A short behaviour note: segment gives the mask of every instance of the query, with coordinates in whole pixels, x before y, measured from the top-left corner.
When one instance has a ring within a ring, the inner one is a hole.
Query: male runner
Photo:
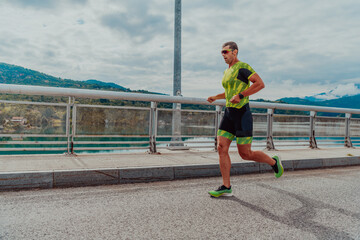
[[[231,161],[228,153],[230,144],[236,135],[238,152],[242,159],[266,163],[272,166],[278,179],[284,172],[279,156],[270,157],[261,151],[252,151],[251,146],[253,135],[253,120],[249,105],[249,96],[256,93],[266,86],[258,74],[246,63],[239,61],[237,57],[238,49],[236,42],[228,42],[223,44],[221,53],[225,61],[229,65],[229,69],[225,70],[222,82],[225,92],[208,98],[207,101],[211,103],[218,99],[226,99],[226,107],[224,116],[220,124],[217,134],[217,139],[218,143],[217,147],[219,158],[220,168],[224,184],[214,191],[210,191],[209,194],[214,197],[218,197],[225,194],[231,194],[232,192],[230,181],[230,177]],[[249,82],[252,82],[251,87]]]

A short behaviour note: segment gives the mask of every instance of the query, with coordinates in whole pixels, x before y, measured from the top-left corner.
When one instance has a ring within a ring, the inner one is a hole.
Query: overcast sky
[[[237,42],[239,47],[239,59],[250,64],[265,82],[266,88],[251,98],[261,98],[274,100],[283,97],[298,97],[309,96],[334,89],[341,94],[352,93],[360,93],[354,84],[360,84],[360,0],[354,0],[222,0],[182,0],[182,95],[190,97],[205,97],[223,92],[221,81],[223,72],[227,67],[220,53],[222,43],[231,40]],[[172,94],[173,73],[174,25],[174,0],[4,0],[0,0],[0,62],[12,64],[35,70],[58,77],[79,80],[95,79],[107,82],[113,82],[133,90],[141,89]]]

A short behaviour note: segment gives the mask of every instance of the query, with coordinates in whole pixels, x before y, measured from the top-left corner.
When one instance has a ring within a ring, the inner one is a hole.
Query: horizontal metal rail
[[[252,113],[253,116],[267,116],[267,114],[263,113]]]
[[[28,144],[30,145],[34,144],[45,145],[49,145],[53,144],[56,145],[67,144],[67,142],[65,141],[4,141],[0,143],[6,145],[24,145]]]
[[[325,143],[327,144],[323,143],[319,142],[321,143],[318,143],[318,145],[327,146],[340,146],[338,145],[342,146],[344,144],[336,143]]]
[[[203,146],[199,145],[200,146],[185,146],[186,149],[201,148],[206,148],[208,149],[213,148],[213,145],[209,146],[211,145],[207,146]],[[168,146],[159,146],[156,148],[163,149],[167,149],[170,147]],[[180,150],[182,150],[185,148],[182,146],[177,148]],[[173,149],[176,149],[176,147],[173,147]]]
[[[286,138],[293,139],[304,139],[310,137],[307,135],[299,135],[289,134],[286,132],[282,135],[273,135],[273,138],[280,139]]]
[[[68,136],[65,134],[61,135],[53,134],[0,134],[0,137],[7,137],[16,138],[35,137],[58,137],[65,138]]]
[[[93,137],[94,138],[104,137],[113,138],[118,138],[122,137],[127,138],[146,138],[149,136],[147,135],[117,135],[113,134],[115,135],[103,135],[91,134],[85,135],[87,134],[83,134],[81,135],[74,135],[74,137],[79,138]]]
[[[185,112],[198,113],[207,113],[214,114],[217,112],[206,110],[196,110],[184,109],[180,109],[181,112]],[[165,111],[172,112],[173,110],[174,109],[166,108],[159,108],[156,110],[161,111]]]
[[[73,104],[77,106],[77,107],[90,108],[99,108],[116,109],[133,110],[140,110],[149,111],[150,109],[151,108],[141,107],[134,107],[118,106],[113,106],[101,105],[97,105],[81,104]]]
[[[287,117],[302,118],[308,118],[311,116],[303,115],[298,115],[282,114],[273,114],[274,117]],[[267,115],[265,114],[261,114],[265,116]]]
[[[308,139],[300,140],[294,140],[286,139],[288,140],[275,139],[277,143],[278,142],[305,142],[306,141],[307,143]]]
[[[138,149],[149,149],[149,147],[78,147],[75,149],[83,151],[86,150],[103,151],[101,150],[121,150]]]
[[[183,138],[213,138],[217,136],[213,135],[214,136],[206,135],[181,135],[178,137]],[[171,138],[174,136],[172,135],[157,135],[156,138]]]
[[[296,146],[307,146],[307,147],[310,145],[306,144],[280,144],[282,145],[278,145],[278,147],[286,147],[293,146],[291,147]]]
[[[192,144],[197,143],[195,144],[202,143],[213,143],[216,141],[214,140],[212,141],[185,141],[187,142],[181,141],[158,141],[157,143],[161,144],[166,143],[164,144],[169,143],[181,143],[188,144]]]
[[[67,149],[66,147],[60,148],[41,148],[36,147],[32,148],[0,148],[0,152],[4,152],[4,151],[8,152],[15,151],[66,151]]]
[[[179,103],[184,104],[216,105],[225,106],[225,101],[221,100],[210,103],[205,99],[201,98],[195,98],[176,96],[172,96],[151,94],[120,92],[110,91],[67,88],[51,87],[5,84],[0,84],[0,93],[13,94],[38,95],[49,96],[74,97],[82,98],[105,99],[130,100],[136,101],[157,102]],[[325,107],[288,104],[272,103],[260,102],[250,102],[250,107],[257,108],[289,110],[302,111],[310,111],[334,113],[341,113],[360,114],[360,109]]]
[[[14,101],[4,100],[0,100],[0,103],[12,104],[16,104],[31,105],[35,105],[52,106],[56,106],[65,107],[68,105],[65,103],[55,103],[39,102],[22,101]]]
[[[112,145],[110,144],[118,145],[135,144],[149,144],[149,141],[130,141],[132,142],[126,141],[93,141],[76,141],[72,142],[75,144],[84,145],[84,144],[89,145],[103,145],[101,144],[108,145]]]
[[[336,139],[332,140],[323,140],[319,139],[321,140],[318,139],[318,142],[322,143],[320,142],[342,142],[343,144],[344,140],[334,140]]]
[[[316,135],[316,138],[320,140],[323,138],[342,138],[345,136],[333,135]]]

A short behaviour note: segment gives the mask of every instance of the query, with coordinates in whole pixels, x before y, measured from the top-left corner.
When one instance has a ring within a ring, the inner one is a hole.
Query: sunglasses
[[[226,54],[231,51],[234,51],[231,49],[224,49],[226,50],[222,50],[221,53],[222,54]]]

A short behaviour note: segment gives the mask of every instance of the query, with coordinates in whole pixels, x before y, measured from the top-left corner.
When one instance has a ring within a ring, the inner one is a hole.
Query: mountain
[[[0,62],[0,83],[11,84],[44,86],[59,87],[72,88],[95,89],[129,92],[145,93],[150,94],[167,95],[167,94],[155,92],[150,92],[146,90],[131,90],[129,89],[114,83],[103,82],[98,80],[92,79],[84,81],[79,81],[59,78],[33,70],[14,65],[3,63]],[[149,103],[145,102],[121,100],[115,100],[111,103],[106,99],[85,99],[80,99],[81,103],[87,104],[102,103],[106,103],[113,104],[117,106],[135,106],[142,107],[149,106]],[[183,104],[182,109],[195,109],[206,110],[215,109],[215,107],[206,105]],[[16,96],[15,100],[45,101],[43,96]],[[158,107],[167,108],[171,108],[174,106],[170,103],[159,103]],[[8,98],[8,96],[0,94],[0,99],[11,100],[15,98]],[[47,96],[46,101],[50,102],[55,100]]]
[[[308,100],[312,98],[305,98],[307,99],[301,98],[282,98],[277,101],[279,101],[291,104],[311,105],[320,106],[337,107],[342,108],[349,108],[360,109],[360,94],[356,94],[358,95],[350,96],[346,96],[335,99],[325,100],[321,101],[317,100],[314,101]]]
[[[350,83],[346,83],[337,86],[333,89],[327,92],[320,93],[313,96],[308,96],[301,98],[296,97],[294,98],[282,98],[277,101],[279,101],[291,104],[313,105],[320,106],[324,106],[344,108],[349,108],[360,109],[360,84]]]
[[[94,80],[93,79],[85,81],[86,83],[93,84],[101,86],[105,88],[109,87],[113,89],[118,89],[120,91],[128,92],[132,91],[128,88],[126,88],[117,84],[113,83],[103,82],[98,80]]]
[[[114,83],[108,83],[93,79],[85,81],[80,81],[68,79],[57,78],[50,75],[29,69],[14,65],[4,63],[0,63],[0,83],[10,84],[29,85],[46,86],[57,87],[72,88],[95,89],[110,90],[115,91],[132,92],[136,92],[156,94],[161,94],[163,93],[150,92],[146,90],[137,90],[133,91],[129,89]]]
[[[312,102],[319,102],[324,101],[324,97],[325,98],[327,94],[325,93],[321,93],[313,96],[307,96],[302,99]]]
[[[346,84],[342,84],[327,92],[325,92],[311,96],[304,97],[304,99],[314,102],[318,102],[327,100],[338,99],[344,97],[348,97],[360,94],[360,84],[350,83],[344,83]]]
[[[359,94],[352,96],[348,96],[337,99],[327,100],[323,102],[324,104],[324,106],[330,106],[347,108],[351,108],[360,109],[360,94]]]

